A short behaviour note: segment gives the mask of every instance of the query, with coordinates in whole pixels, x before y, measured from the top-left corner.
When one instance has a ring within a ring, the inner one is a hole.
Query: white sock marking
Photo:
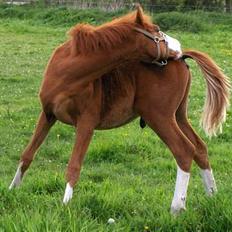
[[[175,58],[175,59],[179,59],[182,55],[182,51],[180,42],[176,39],[166,34],[165,33],[166,39],[166,40],[168,43],[168,45],[169,49],[170,49],[177,52],[178,53],[176,57]]]
[[[201,174],[203,181],[205,189],[208,195],[211,196],[216,192],[217,192],[217,189],[215,180],[213,175],[212,168],[211,170],[209,169],[205,169],[203,170],[202,168],[201,173]]]
[[[10,190],[15,187],[18,187],[20,185],[22,178],[22,173],[21,168],[23,164],[23,162],[20,162],[19,166],[18,167],[15,175],[9,187],[9,191]]]
[[[177,167],[177,175],[175,189],[174,195],[171,206],[171,213],[176,214],[180,212],[181,210],[185,210],[185,205],[187,194],[188,185],[190,177],[190,173],[188,173],[180,169],[178,165]]]
[[[66,204],[72,199],[73,191],[73,189],[69,183],[67,183],[66,186],[65,192],[63,200],[63,203]]]

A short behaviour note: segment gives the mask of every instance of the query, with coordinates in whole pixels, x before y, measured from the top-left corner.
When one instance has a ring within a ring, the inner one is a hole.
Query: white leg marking
[[[206,192],[209,196],[212,196],[216,191],[217,193],[217,189],[215,180],[213,175],[212,168],[211,170],[209,169],[205,169],[203,170],[202,168],[201,173],[201,174],[203,181]]]
[[[185,205],[187,194],[188,185],[190,176],[190,173],[185,172],[178,167],[180,166],[177,166],[177,175],[175,189],[174,195],[171,206],[171,213],[174,214],[178,214],[181,210],[185,210]]]
[[[180,42],[176,39],[166,34],[165,33],[166,37],[166,41],[167,39],[169,49],[170,49],[177,52],[178,53],[176,57],[175,58],[175,59],[179,59],[182,55],[182,51]]]
[[[69,183],[67,183],[66,186],[65,192],[63,200],[63,203],[66,204],[72,199],[73,192],[73,188],[71,187]]]
[[[18,187],[20,184],[22,179],[22,175],[21,168],[23,164],[23,162],[20,162],[20,163],[18,167],[15,175],[9,187],[9,191],[10,190],[15,187]]]

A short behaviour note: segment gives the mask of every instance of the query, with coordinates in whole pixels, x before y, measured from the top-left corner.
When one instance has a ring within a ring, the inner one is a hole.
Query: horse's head
[[[144,61],[157,63],[157,61],[164,61],[168,59],[169,58],[173,58],[175,59],[180,57],[181,55],[181,47],[179,41],[171,37],[160,31],[159,26],[154,24],[153,24],[147,20],[147,16],[143,14],[142,8],[139,5],[137,8],[135,20],[136,25],[135,30],[137,38],[136,43],[137,41],[137,48],[141,50],[142,58]]]

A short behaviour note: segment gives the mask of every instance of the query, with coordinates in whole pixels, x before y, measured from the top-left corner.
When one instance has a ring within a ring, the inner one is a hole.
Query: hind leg
[[[23,176],[26,171],[30,165],[34,157],[37,150],[44,140],[53,124],[55,123],[56,119],[54,118],[48,121],[48,120],[44,112],[41,112],[35,131],[31,140],[26,148],[22,154],[21,157],[19,165],[13,180],[12,181],[9,187],[9,189],[11,189],[20,185]]]
[[[217,189],[212,170],[208,159],[208,155],[207,148],[205,144],[200,137],[199,137],[191,126],[187,118],[187,98],[188,94],[189,84],[184,98],[179,107],[176,113],[176,119],[179,126],[182,131],[195,146],[196,150],[194,158],[194,160],[200,168],[201,170],[201,174],[206,192],[208,195],[212,195],[213,193],[217,191]]]
[[[194,156],[195,150],[194,146],[192,144],[179,128],[176,122],[174,117],[165,116],[164,114],[160,114],[160,112],[152,112],[154,113],[149,112],[149,114],[142,115],[147,123],[159,136],[169,148],[173,154],[176,160],[177,164],[177,173],[175,189],[174,195],[171,206],[171,211],[174,215],[185,209],[185,204],[187,195],[187,191],[190,175],[190,171],[192,160]]]

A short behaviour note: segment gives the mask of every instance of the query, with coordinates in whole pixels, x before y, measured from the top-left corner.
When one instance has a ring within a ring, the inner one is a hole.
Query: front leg
[[[22,180],[24,174],[29,167],[35,156],[36,152],[45,139],[48,134],[49,131],[56,121],[56,117],[51,117],[49,121],[46,115],[43,111],[42,111],[39,117],[38,123],[31,140],[21,156],[20,162],[18,166],[18,168],[14,177],[9,187],[9,189],[19,186]]]
[[[64,196],[63,201],[64,204],[67,204],[72,197],[73,193],[73,188],[74,186],[78,180],[80,175],[81,167],[83,160],[87,150],[92,137],[94,131],[93,120],[87,120],[87,117],[85,120],[81,120],[78,122],[79,126],[78,127],[78,132],[76,128],[76,139],[75,143],[70,160],[69,161],[66,174],[66,178],[67,182]]]

